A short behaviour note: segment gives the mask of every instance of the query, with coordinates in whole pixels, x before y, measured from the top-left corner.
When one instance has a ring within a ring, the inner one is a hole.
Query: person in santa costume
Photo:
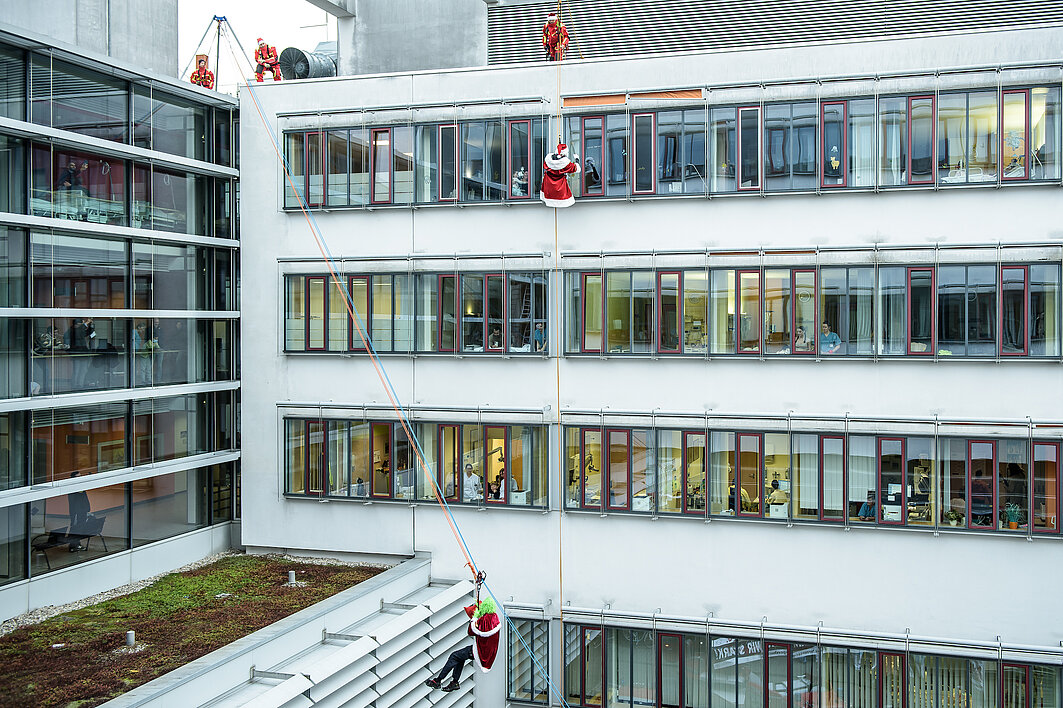
[[[282,77],[279,66],[279,59],[276,47],[267,44],[263,38],[257,38],[257,47],[254,53],[254,60],[257,62],[255,70],[256,82],[263,82],[264,78],[264,73],[267,71],[271,73],[273,81],[278,82],[282,80]]]
[[[466,662],[472,659],[482,672],[487,673],[491,669],[497,655],[501,625],[494,601],[488,597],[481,602],[464,608],[470,620],[467,632],[474,640],[472,645],[452,652],[438,676],[426,680],[425,685],[433,689],[440,688],[446,692],[455,691],[459,686],[460,676]],[[449,683],[442,685],[443,681],[451,671],[454,676]]]
[[[542,42],[548,61],[562,61],[569,42],[568,31],[558,19],[556,12],[550,12],[547,21],[543,26],[542,33]]]
[[[544,174],[540,197],[546,205],[556,208],[569,207],[575,202],[568,181],[568,176],[580,173],[579,157],[570,157],[567,144],[559,143],[554,153],[546,156],[544,160]]]

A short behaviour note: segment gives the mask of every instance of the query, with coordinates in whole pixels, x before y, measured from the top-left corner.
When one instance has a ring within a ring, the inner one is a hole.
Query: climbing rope
[[[316,245],[326,264],[333,284],[343,296],[345,307],[354,324],[359,338],[366,350],[392,407],[399,419],[401,425],[412,445],[418,465],[422,471],[466,561],[466,566],[472,571],[477,591],[476,596],[479,603],[479,587],[484,587],[532,661],[545,677],[551,690],[565,708],[569,708],[569,704],[554,683],[547,668],[543,667],[505,610],[502,603],[486,582],[486,574],[479,570],[471,551],[432,471],[426,463],[423,449],[410,421],[399,402],[398,396],[358,313],[349,289],[337,272],[336,261],[304,196],[296,187],[290,166],[284,156],[276,134],[266,118],[254,87],[246,76],[244,82],[261,123],[266,130],[289,187],[298,196],[299,208],[307,223]],[[225,36],[228,48],[239,66],[241,56],[249,68],[253,69],[241,42],[231,24],[225,20],[230,30]]]

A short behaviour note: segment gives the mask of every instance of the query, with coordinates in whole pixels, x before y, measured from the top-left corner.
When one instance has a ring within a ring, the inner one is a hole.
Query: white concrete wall
[[[456,509],[455,516],[496,591],[519,602],[598,607],[673,615],[715,616],[754,622],[836,626],[875,632],[904,632],[955,638],[1059,646],[1056,591],[1063,583],[1058,541],[994,536],[741,522],[548,513],[501,509]],[[253,546],[401,554],[430,550],[436,574],[459,575],[464,562],[438,508],[283,499],[281,403],[315,401],[356,404],[387,401],[368,360],[361,357],[282,355],[282,272],[322,267],[278,263],[278,258],[319,255],[303,216],[281,213],[279,169],[262,126],[246,107],[243,113],[243,321],[244,542]],[[561,409],[694,411],[826,415],[1059,419],[1063,372],[1057,362],[870,361],[566,359],[560,361]],[[560,251],[795,248],[892,244],[1060,242],[1059,186],[1021,188],[802,195],[578,204],[557,214]],[[566,64],[562,69],[563,93],[593,93],[1049,60],[1063,56],[1063,31],[1040,30],[893,42]],[[554,212],[542,206],[484,206],[318,212],[316,220],[337,259],[413,253],[554,253]],[[267,85],[256,93],[275,129],[357,123],[358,114],[328,115],[328,109],[537,95],[557,100],[554,67],[520,66],[510,69],[485,69]],[[557,408],[555,360],[512,358],[384,357],[384,363],[403,403],[430,406]],[[559,499],[556,447],[552,448],[552,500]],[[563,555],[564,598],[558,596],[558,549]],[[286,111],[323,111],[322,115],[275,119]],[[905,87],[934,91],[933,79]],[[552,343],[559,343],[555,302]]]

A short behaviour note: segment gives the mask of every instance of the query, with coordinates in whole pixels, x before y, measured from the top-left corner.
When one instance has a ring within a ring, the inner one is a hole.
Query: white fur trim
[[[568,207],[574,204],[574,197],[570,195],[567,199],[561,200],[551,199],[546,197],[544,193],[540,192],[540,198],[543,203],[550,207],[559,208]]]
[[[497,624],[494,629],[486,632],[481,632],[476,626],[476,619],[473,619],[470,623],[471,631],[477,636],[486,638],[487,637],[493,636],[499,632],[501,628],[501,623]]]
[[[565,154],[561,159],[554,159],[554,153],[551,154],[546,156],[544,162],[547,168],[557,170],[562,170],[573,161]]]

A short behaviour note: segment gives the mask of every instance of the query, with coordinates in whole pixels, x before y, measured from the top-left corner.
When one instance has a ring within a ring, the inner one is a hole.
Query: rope
[[[335,267],[335,260],[303,195],[296,189],[289,165],[283,155],[276,135],[266,119],[252,83],[245,76],[244,83],[248,90],[257,113],[270,138],[272,146],[285,174],[285,178],[294,193],[299,196],[299,208],[307,222],[318,248],[326,262],[332,281],[344,296],[345,306],[367,351],[393,408],[398,415],[402,426],[413,446],[418,463],[429,482],[434,495],[448,522],[478,586],[482,584],[495,603],[497,608],[527,652],[532,661],[545,677],[551,690],[565,708],[571,708],[552,680],[549,671],[543,667],[527,644],[497,597],[480,574],[471,552],[433,474],[425,462],[423,450],[410,422],[399,404],[397,395],[357,312],[350,291],[338,276]],[[230,32],[226,37],[227,45],[235,60],[239,64],[232,41],[236,42],[245,61],[250,67],[250,63],[235,31],[226,19]]]
[[[204,32],[196,47],[196,49],[192,54],[191,58],[182,71],[179,77],[184,77],[195,60],[195,58],[199,51],[211,28],[211,26],[215,24],[215,19],[212,18],[207,28]]]

